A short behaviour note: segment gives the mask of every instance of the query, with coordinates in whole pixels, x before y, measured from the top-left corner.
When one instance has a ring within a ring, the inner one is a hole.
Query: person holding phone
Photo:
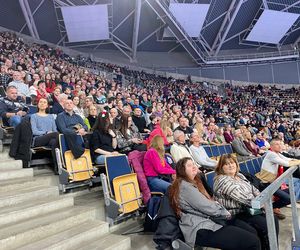
[[[132,120],[132,117],[128,115],[124,115],[121,117],[120,124],[120,129],[116,131],[116,135],[118,147],[121,153],[128,153],[133,150],[144,151],[147,149],[145,144],[143,144],[143,140],[141,135],[138,130],[138,129],[134,124]]]

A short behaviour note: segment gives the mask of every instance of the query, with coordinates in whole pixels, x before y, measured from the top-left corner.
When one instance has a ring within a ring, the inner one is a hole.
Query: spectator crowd
[[[71,58],[60,49],[38,44],[27,44],[12,33],[0,33],[0,86],[3,91],[0,101],[0,114],[3,125],[18,128],[24,119],[30,121],[33,136],[31,146],[51,146],[54,160],[59,133],[80,135],[87,138],[94,164],[104,164],[107,155],[127,154],[134,150],[147,151],[144,160],[144,170],[150,190],[166,193],[170,187],[171,203],[177,215],[182,218],[181,228],[185,230],[184,236],[188,243],[230,249],[261,249],[268,249],[265,215],[261,214],[254,218],[244,215],[243,208],[250,205],[252,199],[259,195],[260,190],[251,188],[251,184],[239,171],[239,162],[265,155],[261,171],[255,176],[263,183],[264,189],[277,178],[279,166],[289,167],[300,163],[295,159],[300,159],[300,121],[291,116],[300,112],[300,89],[281,90],[273,86],[252,85],[248,86],[234,86],[225,84],[216,91],[209,90],[204,83],[167,78],[111,64],[95,62],[82,57]],[[206,144],[215,145],[231,144],[236,156],[221,156],[221,159],[210,159],[201,145]],[[217,171],[214,189],[215,196],[207,190],[197,176],[199,172]],[[279,209],[290,203],[289,194],[280,190],[274,212],[280,219],[284,218]],[[237,216],[247,226],[236,221],[229,225],[223,226],[208,218],[212,216],[222,216],[230,221]],[[94,73],[95,69],[113,73],[115,77],[109,81],[105,76]],[[165,152],[170,152],[176,164],[176,168],[165,160]],[[234,245],[234,237],[240,238],[243,245]],[[252,232],[253,228],[264,233],[258,236]],[[198,224],[193,226],[189,224],[194,219]],[[231,242],[225,239],[231,235]],[[32,112],[32,107],[36,107],[36,112]],[[56,162],[53,170],[57,171]],[[297,172],[294,177],[300,178]],[[205,206],[204,210],[198,209]],[[215,241],[211,242],[212,236]]]

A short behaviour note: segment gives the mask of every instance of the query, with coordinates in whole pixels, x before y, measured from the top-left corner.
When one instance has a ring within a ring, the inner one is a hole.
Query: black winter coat
[[[32,140],[33,135],[31,127],[30,118],[31,117],[26,117],[24,118],[23,118],[20,124],[15,128],[14,133],[12,140],[11,146],[10,147],[9,156],[10,156],[17,160],[22,160],[23,162],[23,167],[27,167],[26,166],[30,160],[30,151]]]
[[[157,229],[154,235],[153,240],[158,246],[157,247],[158,250],[163,250],[169,248],[173,249],[171,248],[173,240],[181,239],[184,243],[184,239],[181,230],[180,230],[178,218],[177,218],[173,209],[170,204],[168,190],[165,195],[162,197],[159,210],[156,219],[158,224]],[[207,183],[204,175],[200,173],[200,177],[205,188],[210,195],[213,195],[212,191]]]
[[[165,249],[169,247],[171,247],[173,241],[177,239],[179,239],[183,240],[183,236],[180,229],[178,220],[171,206],[169,201],[168,192],[166,192],[166,194],[162,197],[159,210],[157,216],[158,226],[153,238],[153,241],[158,245],[156,249]]]

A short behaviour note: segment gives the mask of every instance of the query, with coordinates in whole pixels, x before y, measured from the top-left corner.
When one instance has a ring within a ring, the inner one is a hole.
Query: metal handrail
[[[279,57],[295,55],[296,56],[298,55],[299,57],[299,51],[291,50],[287,50],[283,51],[273,52],[268,52],[251,54],[233,55],[228,55],[212,57],[208,57],[207,60],[208,61],[223,61],[228,60],[247,59],[253,59],[268,58]]]
[[[289,190],[291,202],[292,212],[292,220],[295,238],[292,242],[296,246],[300,246],[300,231],[298,218],[298,214],[296,204],[296,200],[295,196],[293,178],[293,173],[300,167],[291,167],[286,171],[273,182],[265,189],[251,202],[252,208],[259,209],[264,207],[266,214],[268,233],[269,240],[270,244],[270,250],[278,250],[277,237],[274,218],[272,196],[288,178],[289,184]]]

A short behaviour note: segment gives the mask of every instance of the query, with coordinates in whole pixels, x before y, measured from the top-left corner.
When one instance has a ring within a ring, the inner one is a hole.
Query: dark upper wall
[[[189,74],[204,77],[218,79],[231,80],[251,82],[266,83],[294,84],[300,84],[300,76],[299,72],[300,66],[300,61],[292,61],[288,62],[278,62],[263,64],[247,65],[235,66],[213,67],[208,68],[188,69],[172,69],[171,72],[176,72],[182,74]]]

